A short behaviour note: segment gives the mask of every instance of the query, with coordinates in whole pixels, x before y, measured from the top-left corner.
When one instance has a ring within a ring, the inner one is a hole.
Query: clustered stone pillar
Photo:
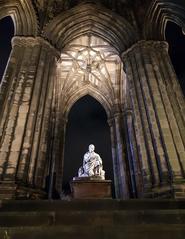
[[[134,129],[135,139],[132,140],[136,142],[137,153],[141,167],[141,171],[143,176],[143,196],[148,197],[181,197],[185,195],[185,184],[184,179],[185,175],[184,171],[185,167],[185,145],[184,141],[185,129],[185,102],[168,55],[168,46],[166,42],[148,41],[140,41],[122,54],[123,61],[129,86],[127,100],[132,107],[134,119]]]
[[[28,186],[38,188],[42,188],[43,184],[44,174],[46,170],[46,155],[48,135],[53,89],[53,84],[55,75],[57,51],[47,42],[43,39],[39,37],[35,38],[29,37],[14,37],[12,43],[12,51],[4,78],[0,99],[2,106],[1,111],[2,117],[0,123],[0,168],[1,182],[11,181],[22,185],[26,188]]]
[[[108,121],[110,128],[112,147],[113,166],[114,174],[114,181],[116,198],[128,199],[130,195],[129,192],[128,177],[126,161],[125,155],[124,144],[124,135],[122,121],[122,117],[120,112],[115,112],[117,113],[114,113],[112,118]]]
[[[140,175],[141,173],[141,169],[139,161],[138,162],[137,149],[135,143],[135,138],[133,126],[133,120],[134,122],[133,116],[133,112],[131,108],[126,108],[126,106],[123,112],[123,121],[125,138],[126,152],[127,152],[126,156],[126,162],[127,160],[129,174],[128,174],[130,185],[130,197],[135,198],[140,197],[142,194],[142,179]]]
[[[61,112],[62,111],[58,112],[58,115],[56,123],[56,129],[54,139],[54,149],[53,154],[55,163],[56,181],[56,188],[59,194],[62,194],[63,173],[64,163],[64,153],[65,143],[66,129],[67,121]]]

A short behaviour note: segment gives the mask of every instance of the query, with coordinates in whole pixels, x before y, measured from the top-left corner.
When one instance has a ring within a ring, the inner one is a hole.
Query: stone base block
[[[153,198],[168,199],[172,198],[177,199],[185,199],[185,180],[177,180],[170,184],[166,184],[168,183],[162,185],[151,188],[144,192],[143,197],[146,198]]]
[[[0,181],[0,200],[5,199],[15,199],[15,195],[17,186],[14,181]]]
[[[73,198],[77,199],[81,199],[88,198],[88,199],[93,198],[101,199],[102,198],[112,198],[111,187],[112,180],[100,180],[88,178],[75,178],[70,184]]]
[[[46,192],[40,189],[32,188],[31,186],[27,185],[20,184],[14,181],[0,181],[0,200],[4,200],[4,199],[8,200],[13,199],[46,199],[47,197]]]
[[[173,198],[173,194],[172,189],[170,185],[166,184],[167,185],[156,186],[152,188],[151,188],[144,192],[143,197],[145,198],[158,199],[156,198],[165,199]]]
[[[175,180],[177,181],[173,182],[172,186],[173,192],[173,198],[178,199],[185,199],[185,180],[177,180],[179,181]]]
[[[24,185],[20,185],[17,187],[16,194],[16,199],[26,199],[33,200],[42,199],[46,199],[47,197],[47,195],[45,191],[41,189],[34,188]]]

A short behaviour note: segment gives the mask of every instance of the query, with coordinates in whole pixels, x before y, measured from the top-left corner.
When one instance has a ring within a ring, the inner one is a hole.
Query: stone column
[[[62,192],[63,175],[64,159],[65,140],[66,134],[66,129],[67,121],[62,115],[60,111],[56,124],[55,138],[54,145],[54,150],[53,154],[55,158],[55,163],[56,181],[56,185],[55,185],[58,192],[60,195]]]
[[[51,118],[52,110],[52,103],[54,95],[53,91],[54,85],[54,83],[56,79],[56,62],[55,55],[53,56],[50,55],[50,59],[49,66],[48,65],[49,72],[45,71],[44,78],[45,76],[45,86],[43,81],[43,87],[39,105],[37,116],[37,121],[35,127],[36,130],[34,136],[32,146],[32,151],[30,161],[33,163],[29,165],[29,183],[33,182],[33,184],[33,185],[41,188],[44,184],[45,172],[45,168],[47,168],[49,161],[47,164],[46,160],[47,158],[50,162],[50,155],[48,155],[48,146],[51,140],[50,136],[49,127]],[[33,177],[33,181],[32,180]]]
[[[119,180],[119,173],[118,175],[119,169],[119,165],[117,157],[116,148],[116,138],[114,126],[114,121],[113,119],[109,119],[108,122],[110,128],[111,142],[112,155],[113,165],[114,178],[114,182],[115,194],[116,198],[120,198],[121,193],[120,195]]]
[[[123,143],[124,143],[123,137],[124,137],[123,133],[121,114],[116,112],[111,120],[109,118],[109,122],[111,133],[112,148],[113,162],[114,176],[115,184],[115,188],[116,196],[117,198],[128,199],[130,195],[129,194],[129,182],[127,168],[126,163],[125,152]]]
[[[140,197],[142,197],[143,191],[143,184],[141,174],[141,167],[139,159],[137,154],[137,150],[135,141],[135,137],[133,127],[134,120],[133,117],[133,113],[131,109],[127,108],[125,108],[125,110],[123,112],[123,122],[124,126],[125,142],[127,150],[127,156],[126,158],[128,166],[129,172],[130,181],[130,185],[131,197],[135,198]],[[143,175],[143,178],[145,178],[145,175]]]
[[[7,89],[7,94],[1,97],[3,107],[2,118],[0,124],[1,133],[0,144],[0,154],[1,178],[3,181],[10,180],[15,181],[15,180],[25,184],[28,183],[33,185],[35,183],[34,178],[38,168],[44,168],[41,164],[41,159],[46,150],[46,136],[45,136],[48,123],[48,118],[51,104],[52,92],[52,88],[56,57],[58,53],[51,45],[41,38],[23,37],[14,37],[12,43],[12,51],[4,79],[6,84],[2,83]]]
[[[170,63],[169,58],[167,55],[167,46],[165,42],[147,41],[140,41],[122,54],[122,57],[126,73],[129,86],[129,97],[126,99],[130,101],[134,116],[134,127],[136,138],[136,143],[139,157],[144,171],[149,185],[151,179],[151,197],[166,197],[174,195],[176,196],[179,194],[174,193],[174,183],[179,181],[183,183],[184,178],[185,156],[185,149],[182,134],[184,131],[183,119],[182,114],[185,104],[182,104],[182,96],[178,88],[178,93],[175,93],[171,83],[172,79],[178,84]],[[176,105],[180,104],[179,108],[175,108],[174,104]],[[177,118],[181,118],[180,122],[178,122]]]

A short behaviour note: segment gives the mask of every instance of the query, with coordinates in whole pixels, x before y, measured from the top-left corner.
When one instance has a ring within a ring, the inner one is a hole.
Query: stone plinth
[[[96,178],[86,177],[81,177],[83,178],[77,177],[75,179],[74,177],[70,184],[73,197],[73,198],[77,199],[88,198],[112,198],[111,187],[112,180],[104,180]]]

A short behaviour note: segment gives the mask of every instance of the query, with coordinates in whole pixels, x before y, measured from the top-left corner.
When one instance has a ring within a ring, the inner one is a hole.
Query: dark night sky
[[[3,74],[5,68],[8,60],[11,49],[11,38],[13,37],[14,33],[14,27],[13,22],[11,18],[12,17],[6,17],[1,20],[0,21],[0,81],[1,81]]]
[[[75,103],[69,115],[69,119],[68,123],[67,132],[65,153],[64,174],[64,178],[65,182],[69,181],[72,177],[77,175],[78,169],[82,163],[84,153],[87,151],[87,146],[91,143],[95,144],[96,148],[96,152],[99,153],[103,160],[107,178],[113,179],[111,153],[109,128],[106,122],[106,114],[103,108],[96,100],[89,96],[86,96],[81,99]],[[181,28],[175,24],[168,22],[166,30],[166,39],[170,45],[169,52],[176,72],[180,80],[181,86],[185,95],[185,37],[182,33]],[[10,17],[6,17],[0,21],[0,81],[4,71],[11,49],[11,39],[14,33],[13,23]]]
[[[178,75],[180,84],[184,94],[185,96],[185,35],[182,34],[182,29],[175,24],[176,23],[168,22],[166,29],[166,40],[168,41],[169,45],[169,53],[175,70],[177,75]]]

